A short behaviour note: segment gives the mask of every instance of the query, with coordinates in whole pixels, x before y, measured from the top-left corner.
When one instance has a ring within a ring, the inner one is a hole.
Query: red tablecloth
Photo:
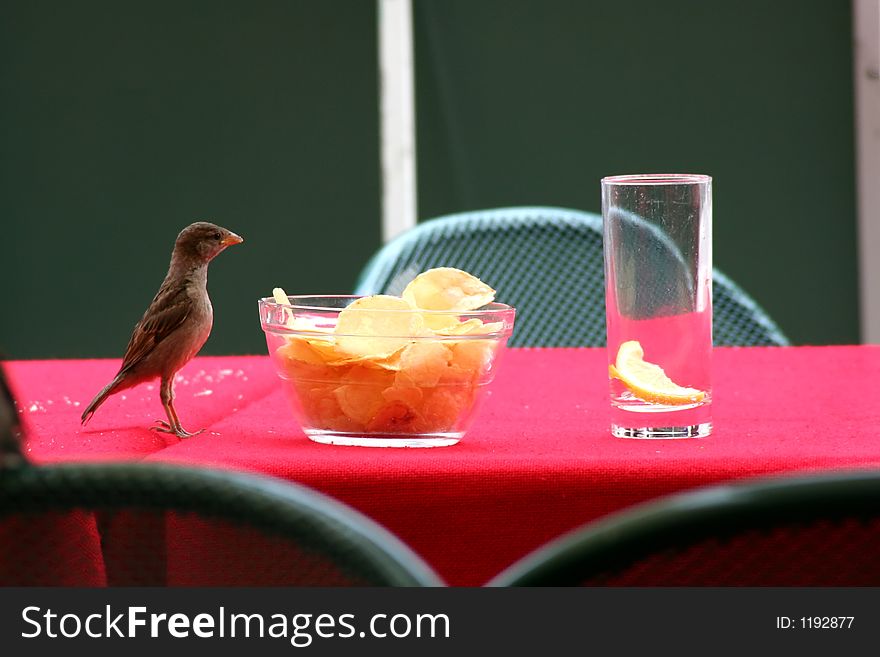
[[[82,408],[115,372],[118,360],[7,362],[31,435],[28,454],[39,462],[133,458],[254,471],[304,483],[344,501],[386,526],[426,559],[452,585],[478,585],[546,541],[589,520],[660,495],[702,485],[769,474],[880,466],[880,443],[874,429],[880,425],[880,346],[836,346],[785,348],[718,348],[714,354],[714,434],[706,439],[655,441],[616,439],[609,434],[606,357],[603,349],[511,349],[503,356],[496,379],[470,433],[457,446],[431,449],[388,449],[327,446],[308,441],[293,422],[268,357],[208,357],[196,359],[178,376],[176,406],[187,429],[209,427],[205,433],[185,441],[147,430],[152,421],[163,416],[156,385],[145,384],[109,399],[84,430],[78,424]]]

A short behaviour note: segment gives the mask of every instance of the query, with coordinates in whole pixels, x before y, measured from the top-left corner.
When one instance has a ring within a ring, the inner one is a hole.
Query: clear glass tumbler
[[[712,311],[712,212],[711,177],[704,175],[678,174],[646,174],[606,177],[601,180],[606,284],[606,316],[611,405],[611,431],[614,436],[629,438],[683,438],[708,436],[712,429],[711,411]]]

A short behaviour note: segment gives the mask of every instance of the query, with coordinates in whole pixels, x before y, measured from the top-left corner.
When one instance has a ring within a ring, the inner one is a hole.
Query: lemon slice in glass
[[[705,392],[694,388],[682,387],[670,379],[659,365],[644,360],[644,351],[639,341],[625,341],[619,348],[615,363],[609,366],[610,377],[620,380],[637,398],[650,403],[673,405],[683,405],[701,402],[705,396]]]

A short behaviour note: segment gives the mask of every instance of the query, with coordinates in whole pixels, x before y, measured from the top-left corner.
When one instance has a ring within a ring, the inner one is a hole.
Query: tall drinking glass
[[[611,429],[613,436],[631,438],[683,438],[708,436],[711,432],[712,288],[712,218],[711,177],[703,175],[675,174],[651,174],[606,177],[601,180],[606,284],[606,322],[612,416]]]

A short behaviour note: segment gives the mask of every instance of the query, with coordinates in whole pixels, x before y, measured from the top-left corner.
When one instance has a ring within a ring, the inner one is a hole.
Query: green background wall
[[[380,242],[375,6],[362,0],[226,2],[204,0],[132,2],[84,0],[74,3],[5,0],[0,11],[0,130],[0,216],[3,222],[2,275],[11,293],[4,306],[0,345],[11,357],[121,356],[131,331],[162,281],[177,232],[191,221],[208,218],[241,234],[247,242],[224,253],[210,266],[209,285],[215,311],[215,329],[203,353],[259,353],[266,350],[255,302],[278,284],[292,291],[347,292],[357,268]]]
[[[714,176],[714,264],[748,290],[796,343],[843,343],[859,341],[855,231],[851,21],[850,2],[834,0],[720,1],[692,0],[622,0],[615,2],[564,0],[446,0],[442,2],[416,2],[420,165],[420,210],[425,217],[463,209],[530,204],[559,205],[600,212],[600,177],[613,174],[653,172],[697,172]]]
[[[123,3],[93,0],[72,3],[7,0],[0,7],[0,271],[7,291],[0,328],[0,349],[13,358],[121,355],[130,331],[162,280],[175,234],[191,220],[210,218],[242,234],[247,240],[213,262],[209,284],[215,308],[215,330],[203,353],[262,353],[255,301],[278,284],[293,292],[347,292],[380,239],[376,8],[371,0]],[[749,290],[797,343],[857,342],[850,3],[831,0],[764,2],[579,2],[564,0],[415,0],[420,217],[462,210],[520,204],[547,204],[599,211],[599,177],[615,173],[662,171],[706,172],[715,177],[715,264]]]

